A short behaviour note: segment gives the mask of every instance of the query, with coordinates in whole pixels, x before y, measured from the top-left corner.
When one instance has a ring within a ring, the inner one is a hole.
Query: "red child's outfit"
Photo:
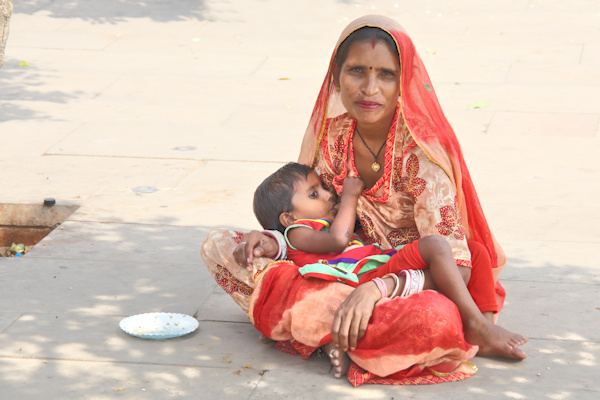
[[[287,232],[291,229],[298,227],[304,227],[320,231],[329,229],[332,221],[326,218],[299,220],[287,228],[284,235],[288,245],[288,260],[292,261],[299,267],[299,272],[306,278],[317,278],[332,281],[338,281],[354,287],[390,273],[398,273],[405,269],[422,270],[428,268],[428,264],[423,260],[418,248],[418,240],[389,250],[382,249],[376,244],[365,245],[359,237],[354,235],[347,248],[343,252],[327,253],[308,253],[294,248],[288,241]],[[482,312],[489,311],[497,311],[493,280],[489,258],[486,266],[484,258],[487,254],[484,247],[475,242],[468,242],[469,247],[473,261],[477,258],[478,262],[472,262],[471,278],[467,287],[474,301]]]

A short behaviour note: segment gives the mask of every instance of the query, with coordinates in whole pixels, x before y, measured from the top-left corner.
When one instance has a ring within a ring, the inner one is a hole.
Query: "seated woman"
[[[353,21],[342,33],[335,50],[302,145],[299,162],[313,167],[328,188],[341,194],[345,177],[360,177],[366,188],[358,199],[357,214],[364,240],[388,249],[431,235],[441,235],[449,242],[455,262],[464,277],[473,269],[467,288],[478,308],[489,321],[501,310],[505,293],[496,279],[506,259],[490,232],[456,138],[440,107],[428,75],[409,37],[395,21],[381,16],[366,16]],[[436,372],[451,372],[444,379],[462,379],[473,373],[463,364],[477,352],[523,359],[526,355],[516,346],[475,348],[465,340],[459,313],[454,304],[439,293],[426,291],[404,298],[385,300],[375,285],[363,284],[354,289],[341,283],[303,279],[296,266],[286,262],[270,263],[286,254],[285,241],[272,238],[275,233],[253,232],[243,235],[219,229],[209,235],[203,247],[203,256],[207,266],[217,281],[248,314],[255,327],[265,335],[276,340],[291,340],[294,348],[305,355],[331,340],[353,360],[348,375],[354,385],[387,377],[386,381],[413,379]],[[434,373],[432,380],[445,381]],[[522,337],[517,346],[527,341]]]

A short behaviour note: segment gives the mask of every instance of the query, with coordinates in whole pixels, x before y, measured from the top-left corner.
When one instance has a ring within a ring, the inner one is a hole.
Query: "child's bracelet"
[[[278,247],[278,251],[277,255],[272,259],[276,260],[283,260],[287,259],[287,244],[285,239],[282,233],[276,230],[263,230],[262,233],[271,237],[277,241]]]
[[[424,286],[425,279],[423,270],[404,270],[399,273],[405,275],[406,281],[402,292],[401,297],[405,297],[413,294],[421,292]]]
[[[396,274],[390,273],[391,274],[387,274],[382,278],[388,277],[388,276],[393,278],[394,280],[394,288],[390,296],[388,297],[393,298],[397,295],[400,287],[400,284],[398,276]]]
[[[405,297],[409,294],[411,278],[412,274],[411,276],[410,270],[404,270],[400,272],[400,275],[405,275],[405,283],[404,288],[401,294],[401,297]]]
[[[387,286],[383,280],[383,279],[380,278],[378,277],[371,280],[375,283],[381,294],[381,297],[384,298],[388,297]]]

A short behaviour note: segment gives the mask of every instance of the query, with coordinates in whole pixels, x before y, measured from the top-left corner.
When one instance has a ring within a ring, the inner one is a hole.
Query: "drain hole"
[[[28,204],[0,204],[0,256],[5,257],[22,256],[69,217],[79,206],[55,205],[54,199],[45,199],[44,205]]]

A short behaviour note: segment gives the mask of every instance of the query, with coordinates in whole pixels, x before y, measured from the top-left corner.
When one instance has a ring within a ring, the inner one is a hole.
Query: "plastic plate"
[[[198,328],[199,324],[197,320],[189,315],[173,313],[148,313],[144,314],[140,314],[128,317],[120,321],[119,326],[124,332],[137,337],[151,339],[165,339],[183,336],[192,332]]]

